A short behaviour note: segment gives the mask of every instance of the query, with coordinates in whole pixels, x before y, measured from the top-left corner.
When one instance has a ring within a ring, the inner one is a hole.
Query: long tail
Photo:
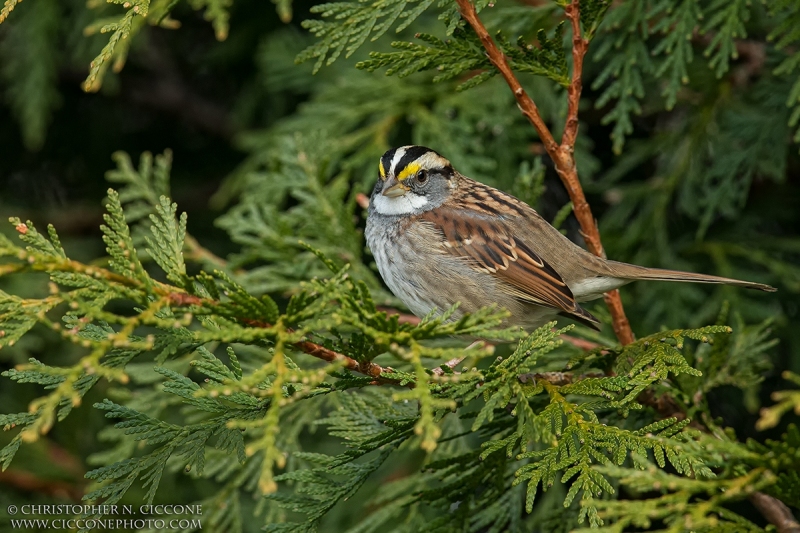
[[[672,270],[642,267],[608,260],[607,265],[614,272],[617,277],[628,280],[650,280],[673,281],[703,283],[724,284],[759,290],[769,292],[775,292],[777,289],[771,286],[764,284],[717,276]]]

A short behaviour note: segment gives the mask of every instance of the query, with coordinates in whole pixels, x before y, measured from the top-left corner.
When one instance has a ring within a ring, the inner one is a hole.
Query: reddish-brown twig
[[[355,199],[356,203],[363,209],[367,209],[369,206],[369,197],[362,193],[357,193]]]
[[[392,372],[391,368],[385,368],[371,362],[360,363],[354,359],[318,344],[305,340],[301,340],[291,344],[298,350],[328,362],[340,361],[348,369],[375,378],[376,383],[393,383],[395,381],[381,377],[382,373]],[[171,304],[183,306],[216,304],[216,301],[206,299],[186,293],[174,292],[167,295]],[[253,327],[268,328],[272,325],[262,321],[251,319],[240,319],[242,323]]]
[[[391,316],[397,314],[399,323],[404,324],[418,325],[422,320],[417,316],[405,313],[402,313],[396,309],[384,306],[377,306],[377,309],[386,313]]]
[[[583,350],[588,351],[601,347],[603,345],[588,340],[575,337],[568,335],[563,334],[559,337],[566,342],[578,348]]]
[[[748,497],[749,500],[769,522],[775,526],[779,533],[800,533],[800,525],[795,518],[791,510],[779,500],[760,492],[755,492]]]
[[[483,44],[489,59],[510,87],[521,111],[535,128],[547,152],[553,161],[557,172],[568,192],[573,203],[573,211],[579,223],[589,252],[601,257],[605,256],[598,228],[578,178],[574,155],[574,146],[578,130],[578,112],[582,83],[583,60],[588,48],[588,41],[581,35],[580,24],[579,0],[574,0],[566,8],[565,12],[573,30],[573,69],[572,78],[568,91],[568,113],[561,145],[557,143],[541,116],[535,103],[525,91],[511,69],[503,53],[497,46],[483,24],[470,0],[456,0],[462,16],[471,26]],[[621,344],[628,344],[635,339],[625,314],[619,293],[615,290],[608,293],[604,297],[612,316],[614,331]]]
[[[375,363],[367,361],[361,363],[350,357],[315,343],[306,340],[302,340],[291,344],[297,349],[311,356],[330,362],[338,361],[343,362],[345,368],[355,371],[375,379],[374,384],[389,384],[394,383],[396,381],[382,377],[381,374],[392,372],[391,368],[385,368]],[[245,319],[241,321],[249,326],[265,328],[271,327],[271,325],[265,322],[249,319]],[[287,332],[293,332],[289,328]]]
[[[26,471],[10,469],[0,473],[0,485],[7,485],[20,491],[37,493],[61,499],[68,499],[75,502],[80,502],[84,493],[84,489],[83,484],[45,478]]]

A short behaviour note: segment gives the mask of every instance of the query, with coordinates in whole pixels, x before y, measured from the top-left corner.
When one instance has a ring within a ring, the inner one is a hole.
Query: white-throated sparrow
[[[576,303],[599,298],[603,293],[635,280],[659,280],[730,284],[767,291],[776,291],[767,285],[708,275],[643,267],[604,259],[593,255],[576,245],[547,222],[533,209],[514,197],[465,177],[453,168],[449,161],[431,149],[419,146],[406,146],[387,151],[378,164],[380,177],[371,195],[366,226],[366,238],[381,275],[391,291],[404,302],[414,314],[421,317],[433,310],[442,311],[460,301],[460,312],[473,312],[481,307],[494,303],[511,311],[510,324],[530,328],[540,326],[557,315],[563,315],[597,329],[598,320]]]

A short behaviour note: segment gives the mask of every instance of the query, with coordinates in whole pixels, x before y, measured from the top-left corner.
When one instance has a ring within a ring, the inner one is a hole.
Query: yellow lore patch
[[[385,180],[385,169],[382,161],[383,160],[379,161],[379,174],[381,179]]]
[[[400,172],[397,178],[401,182],[409,177],[414,175],[421,169],[421,165],[415,162],[411,162]]]

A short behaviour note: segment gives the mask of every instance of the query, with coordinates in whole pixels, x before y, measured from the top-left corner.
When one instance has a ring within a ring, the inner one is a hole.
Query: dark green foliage
[[[779,50],[783,50],[800,39],[798,29],[800,21],[800,6],[789,0],[779,0],[771,3],[770,8],[771,13],[777,17],[779,22],[770,34],[769,38],[775,40],[775,47]],[[794,127],[800,124],[800,78],[796,76],[796,78],[787,99],[786,105],[793,109],[788,123]],[[795,74],[800,64],[800,53],[794,49],[782,61],[774,71],[775,75],[788,76]],[[800,129],[798,129],[794,137],[794,142],[800,142]]]
[[[310,11],[330,20],[308,20],[303,22],[303,27],[307,29],[320,40],[297,56],[297,61],[301,62],[316,58],[315,72],[324,65],[331,65],[345,51],[345,57],[350,57],[368,38],[375,41],[390,29],[400,17],[405,19],[397,28],[398,33],[404,29],[433,4],[435,0],[377,0],[371,3],[363,2],[340,2],[317,5]]]
[[[596,107],[603,107],[613,101],[613,106],[603,119],[604,124],[614,123],[614,128],[611,134],[614,144],[613,148],[616,153],[621,152],[625,137],[634,131],[631,116],[642,113],[639,101],[645,95],[643,76],[650,73],[653,67],[646,41],[648,31],[646,14],[647,6],[645,2],[627,2],[607,15],[604,23],[607,32],[602,41],[596,44],[595,58],[605,64],[602,70],[592,83],[592,88],[598,89],[606,85],[601,95],[596,102]]]
[[[580,3],[580,18],[583,29],[584,37],[591,40],[595,34],[597,29],[602,22],[605,14],[612,2],[609,0],[591,0]]]
[[[794,424],[788,426],[788,430],[779,441],[769,440],[762,444],[752,440],[748,442],[748,447],[759,455],[751,460],[754,464],[770,469],[777,474],[777,480],[770,492],[788,504],[794,507],[800,506],[800,451],[800,429]]]
[[[33,6],[33,2],[24,4],[15,16],[16,20],[13,27],[8,28],[5,36],[0,42],[0,56],[3,64],[0,72],[8,86],[6,96],[20,124],[24,142],[27,148],[35,151],[42,147],[52,112],[62,101],[55,86],[59,59],[49,51],[55,47],[58,34],[60,10],[57,0],[46,0]],[[4,10],[14,6],[6,2]],[[4,17],[0,13],[0,21]]]
[[[432,35],[424,34],[417,34],[417,38],[428,44],[428,46],[400,41],[393,42],[392,46],[404,52],[383,53],[375,52],[371,53],[371,60],[358,63],[356,67],[371,72],[383,67],[387,67],[386,75],[397,75],[402,78],[424,70],[435,69],[441,73],[432,79],[436,82],[450,80],[474,70],[487,70],[458,86],[457,90],[464,90],[490,78],[497,73],[485,55],[480,42],[473,33],[462,30],[456,30],[451,38],[444,41]]]
[[[405,51],[389,53],[371,52],[371,60],[357,63],[356,67],[372,72],[383,67],[387,67],[386,75],[396,74],[402,78],[424,70],[435,69],[441,73],[433,78],[433,82],[450,80],[469,72],[479,70],[484,71],[459,85],[455,90],[459,91],[471,88],[489,79],[498,73],[486,56],[479,39],[472,31],[457,29],[450,38],[444,41],[432,35],[426,34],[416,34],[417,38],[427,43],[429,46],[399,41],[392,43],[392,47]],[[538,46],[527,44],[521,36],[516,46],[512,45],[499,34],[497,37],[501,48],[508,58],[513,69],[520,72],[528,72],[549,78],[566,87],[569,83],[565,53],[562,45],[563,37],[563,23],[557,26],[553,38],[548,38],[543,30],[538,31]]]
[[[692,0],[685,0],[674,6],[667,2],[662,2],[654,6],[651,15],[659,16],[656,24],[652,31],[661,33],[663,37],[651,53],[655,55],[663,55],[663,61],[655,70],[655,77],[665,76],[667,81],[662,94],[665,98],[665,105],[667,109],[672,109],[676,103],[678,92],[682,86],[689,82],[689,75],[688,68],[694,57],[692,42],[692,34],[702,14],[698,4]]]
[[[735,47],[735,38],[745,38],[747,34],[744,24],[750,19],[749,3],[745,0],[714,0],[708,8],[708,18],[701,31],[705,33],[714,32],[703,55],[710,58],[709,65],[714,71],[717,77],[721,77],[729,68],[730,60],[739,57]]]

